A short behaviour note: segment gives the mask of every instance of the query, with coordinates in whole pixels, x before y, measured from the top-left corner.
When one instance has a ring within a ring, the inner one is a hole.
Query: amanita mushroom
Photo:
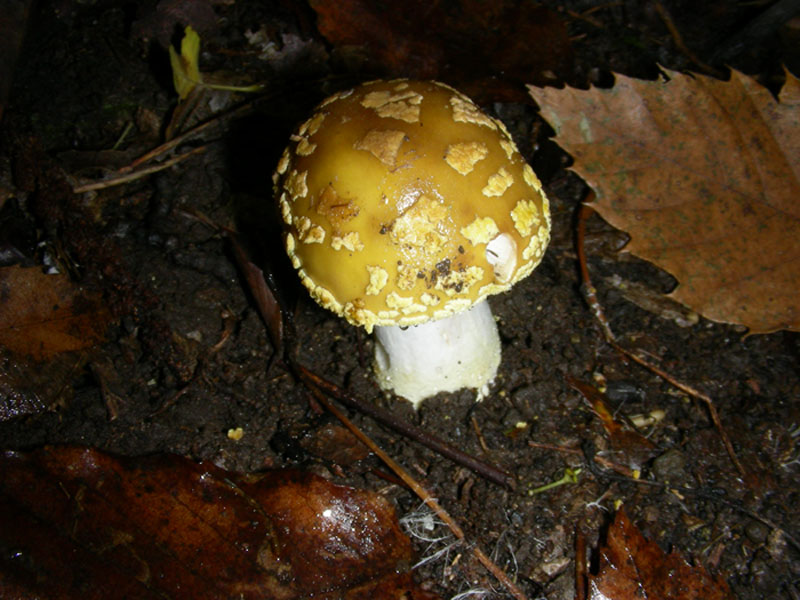
[[[549,240],[550,218],[548,201],[537,177],[518,151],[503,123],[485,114],[467,97],[443,83],[403,80],[370,82],[327,98],[292,137],[273,178],[285,229],[285,248],[305,287],[319,304],[376,335],[375,368],[380,386],[410,400],[415,405],[438,392],[477,388],[479,398],[486,394],[496,375],[501,353],[498,329],[485,298],[504,291],[532,272],[542,257]]]

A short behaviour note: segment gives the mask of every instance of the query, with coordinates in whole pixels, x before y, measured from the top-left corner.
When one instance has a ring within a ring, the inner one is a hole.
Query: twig
[[[624,5],[626,3],[621,0],[617,0],[594,6],[585,10],[582,14],[589,16],[597,12],[619,7]]]
[[[738,458],[727,434],[722,424],[713,401],[709,396],[678,380],[656,365],[632,351],[625,348],[618,343],[614,334],[598,300],[589,275],[584,246],[585,232],[585,221],[595,210],[589,205],[584,203],[579,212],[576,237],[576,247],[583,284],[583,290],[590,308],[597,319],[605,336],[607,343],[619,352],[687,394],[705,403],[730,458],[740,475],[745,477],[746,471]],[[594,196],[592,191],[590,198]]]
[[[578,257],[581,276],[583,293],[591,311],[597,320],[607,341],[615,341],[615,336],[597,298],[596,289],[592,284],[588,270],[588,265],[585,256],[584,246],[585,236],[585,223],[588,218],[594,211],[591,207],[584,203],[581,207],[578,218],[576,234],[576,249]],[[589,200],[593,199],[594,193],[590,192]]]
[[[216,116],[194,127],[181,135],[173,138],[147,152],[128,165],[119,169],[115,175],[102,181],[76,186],[72,191],[79,193],[101,189],[126,183],[165,169],[178,163],[185,159],[206,149],[206,145],[194,149],[178,156],[169,159],[155,166],[139,169],[140,166],[171,151],[187,140],[196,136],[222,121],[251,111],[256,101],[252,101],[241,105],[225,113]]]
[[[707,73],[719,78],[724,79],[725,73],[704,62],[685,44],[681,35],[670,14],[660,1],[656,0],[654,3],[655,8],[671,35],[676,46],[681,52],[701,69]]]
[[[131,164],[119,169],[116,175],[100,181],[74,187],[72,192],[79,193],[102,189],[126,183],[165,169],[206,150],[207,145],[201,146],[185,153],[171,158],[157,165],[140,169],[138,167],[172,150],[187,140],[198,135],[220,121],[248,111],[252,109],[253,103],[251,102],[236,108],[229,112],[219,115],[160,145],[134,160]]]
[[[222,310],[221,315],[220,315],[223,321],[223,330],[217,343],[210,349],[210,354],[216,354],[227,342],[234,330],[236,325],[236,319],[234,313],[226,308]]]
[[[121,145],[132,129],[134,125],[132,121],[128,121],[123,131],[120,135],[117,140],[114,144],[111,149],[114,150],[118,150]]]
[[[584,13],[579,12],[571,9],[566,10],[567,15],[574,19],[584,21],[599,29],[603,29],[604,27],[603,23],[596,19]]]
[[[208,146],[201,146],[192,150],[176,156],[157,165],[146,167],[136,171],[127,171],[123,174],[118,175],[99,181],[74,187],[73,192],[77,194],[85,192],[103,189],[123,184],[139,179],[156,172],[166,169],[206,150]]]
[[[175,108],[165,130],[164,136],[167,141],[171,140],[174,136],[183,126],[197,109],[201,99],[205,96],[206,88],[200,87],[194,87],[186,98],[180,101]]]
[[[473,414],[471,417],[471,421],[480,445],[482,449],[485,454],[490,454],[490,450],[486,442],[476,417]]]
[[[729,456],[740,475],[745,476],[746,472],[738,458],[730,440],[722,424],[717,410],[713,401],[709,396],[678,380],[662,369],[636,354],[624,348],[617,343],[612,341],[610,345],[620,352],[624,354],[638,364],[646,368],[683,392],[704,402],[708,409],[715,426],[720,434],[723,443]]]
[[[602,5],[596,6],[582,12],[578,12],[570,9],[566,9],[566,13],[571,17],[575,19],[582,20],[598,28],[605,28],[605,25],[600,21],[592,16],[594,13],[616,7],[624,3],[620,1],[614,1]]]
[[[575,600],[586,600],[587,594],[587,584],[588,580],[587,573],[587,563],[586,538],[580,527],[576,527],[575,556],[576,565],[575,572]]]
[[[217,124],[221,121],[248,112],[253,108],[254,102],[248,102],[230,111],[216,116],[196,126],[182,134],[166,142],[146,153],[121,170],[122,171],[129,171],[135,169],[140,165],[170,151],[189,139],[198,135],[207,129]]]
[[[319,403],[340,420],[350,431],[391,469],[436,515],[440,520],[446,524],[456,538],[463,543],[467,541],[463,531],[456,522],[429,493],[424,487],[420,484],[401,466],[377,445],[330,402],[324,392],[309,381],[305,383],[312,392]],[[501,583],[512,596],[518,600],[527,600],[525,595],[498,565],[493,562],[477,545],[471,545],[471,552],[484,567]]]
[[[495,466],[463,452],[429,433],[418,428],[406,421],[398,419],[391,413],[373,404],[361,401],[332,383],[320,377],[299,363],[293,364],[299,379],[320,389],[343,404],[372,418],[378,422],[431,449],[457,463],[470,469],[488,480],[508,488],[514,489],[516,483],[511,475]]]

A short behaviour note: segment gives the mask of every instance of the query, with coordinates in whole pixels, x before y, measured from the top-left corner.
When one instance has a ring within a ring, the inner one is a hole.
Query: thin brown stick
[[[607,341],[614,341],[615,337],[608,321],[605,316],[596,294],[596,289],[592,284],[588,269],[588,265],[585,256],[584,246],[585,236],[585,223],[589,216],[595,212],[590,206],[584,203],[580,208],[577,225],[576,236],[576,247],[583,286],[583,292],[590,309],[597,320]],[[594,199],[594,193],[591,191],[587,200]]]
[[[655,0],[654,6],[673,39],[673,41],[678,50],[705,72],[721,79],[725,78],[725,73],[701,60],[685,43],[675,23],[670,14],[659,0]]]
[[[460,526],[430,494],[426,489],[354,424],[336,407],[330,402],[324,392],[310,382],[306,381],[307,386],[315,396],[316,400],[345,425],[350,431],[354,435],[388,466],[436,515],[445,524],[459,541],[466,544],[466,537]],[[499,566],[494,563],[477,545],[472,545],[470,550],[477,559],[506,589],[516,600],[527,600],[526,596]]]
[[[176,156],[161,163],[134,171],[128,171],[123,174],[113,176],[104,180],[73,187],[73,193],[80,193],[103,189],[127,183],[166,169],[206,150],[208,146],[201,146],[192,150]]]
[[[476,417],[473,414],[471,417],[471,421],[480,445],[484,453],[489,454],[490,450],[486,442]]]
[[[608,343],[618,351],[624,354],[639,365],[643,366],[669,383],[681,391],[702,401],[706,404],[713,422],[719,433],[728,454],[740,475],[745,476],[746,472],[738,458],[730,440],[722,424],[717,410],[713,401],[709,396],[678,380],[662,369],[640,356],[612,341]]]
[[[605,25],[599,20],[592,16],[594,13],[618,6],[622,5],[624,2],[616,1],[606,3],[606,4],[595,6],[587,10],[580,12],[575,11],[570,9],[566,9],[566,13],[571,17],[575,19],[582,20],[598,28],[605,28]]]
[[[230,111],[214,117],[196,126],[182,134],[160,145],[141,156],[135,160],[128,166],[120,170],[134,170],[140,165],[170,151],[189,139],[194,137],[223,120],[248,112],[253,109],[253,102],[249,102]]]
[[[207,89],[201,86],[196,86],[191,91],[188,96],[177,104],[165,129],[164,136],[167,141],[172,139],[177,131],[179,132],[198,107],[201,99],[205,97]]]
[[[485,462],[454,447],[426,431],[419,429],[409,422],[398,419],[390,413],[373,404],[361,401],[332,383],[323,379],[296,361],[292,366],[301,380],[311,384],[350,408],[368,416],[380,423],[429,448],[457,463],[470,469],[486,479],[505,487],[513,489],[516,483],[512,475],[491,464]]]
[[[605,28],[603,23],[587,14],[576,11],[569,9],[565,9],[568,16],[574,19],[584,21],[588,23],[597,28],[601,29]]]
[[[576,564],[575,573],[575,600],[586,600],[587,594],[587,585],[588,577],[586,543],[586,538],[582,531],[577,526],[576,531],[575,552],[576,556],[575,560]]]
[[[202,146],[153,166],[141,169],[138,167],[173,150],[181,144],[226,119],[251,111],[255,102],[248,102],[229,111],[214,117],[194,127],[181,135],[171,139],[147,152],[128,165],[119,169],[116,174],[104,180],[78,186],[72,189],[75,193],[79,193],[106,188],[126,183],[165,169],[178,163],[198,153],[205,151],[206,145]]]
[[[585,221],[595,211],[592,207],[584,203],[580,210],[578,218],[576,240],[576,247],[583,284],[583,290],[590,308],[598,321],[608,344],[625,356],[663,379],[673,386],[691,396],[704,402],[708,409],[712,420],[720,436],[730,458],[740,475],[745,477],[746,471],[738,458],[720,419],[713,400],[707,395],[680,381],[653,363],[630,350],[626,349],[618,343],[614,334],[598,300],[588,270],[584,246],[585,234]]]

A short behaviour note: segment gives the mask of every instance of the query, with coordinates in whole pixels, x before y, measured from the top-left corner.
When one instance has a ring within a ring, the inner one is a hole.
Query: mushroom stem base
[[[376,327],[375,368],[379,385],[385,390],[390,390],[412,402],[416,409],[421,401],[440,392],[452,392],[465,388],[474,388],[478,390],[478,401],[486,394],[495,377],[500,361],[501,349],[498,331],[488,303],[484,300],[470,309],[447,318],[405,328],[397,327]]]

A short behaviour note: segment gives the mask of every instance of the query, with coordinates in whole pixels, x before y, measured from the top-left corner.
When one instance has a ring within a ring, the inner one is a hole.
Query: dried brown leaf
[[[285,338],[287,334],[291,335],[292,329],[288,312],[284,312],[271,286],[267,282],[267,277],[262,269],[257,266],[251,259],[247,251],[241,243],[237,234],[229,231],[229,238],[235,259],[244,276],[245,280],[266,325],[268,334],[276,356],[282,357],[285,349]]]
[[[0,345],[15,353],[28,356],[38,361],[48,360],[57,354],[85,349],[101,342],[110,319],[110,314],[98,297],[76,285],[63,275],[47,275],[37,268],[14,267],[0,268]]]
[[[117,599],[320,598],[431,598],[414,585],[408,567],[412,559],[410,542],[400,529],[389,501],[376,494],[333,484],[316,475],[295,471],[275,471],[250,479],[205,463],[196,463],[173,455],[133,459],[113,457],[90,448],[60,447],[26,453],[6,452],[0,457],[0,545],[7,550],[0,557],[0,597],[12,600],[33,598],[99,600]]]
[[[668,71],[669,81],[642,81],[618,75],[613,89],[565,90],[529,87],[544,116],[557,132],[557,140],[575,159],[574,169],[596,191],[597,201],[592,205],[609,223],[629,233],[632,239],[626,250],[673,273],[680,283],[670,296],[711,320],[745,325],[755,334],[783,329],[800,330],[800,295],[796,294],[800,273],[800,162],[800,82],[789,73],[778,100],[753,79],[734,71],[729,82]]]
[[[733,600],[733,596],[727,584],[722,578],[710,575],[702,566],[691,566],[676,552],[664,553],[655,542],[646,540],[637,527],[631,523],[624,511],[620,510],[608,531],[606,545],[600,549],[598,570],[597,574],[588,576],[589,600],[640,600],[644,598],[656,598],[664,600]]]

